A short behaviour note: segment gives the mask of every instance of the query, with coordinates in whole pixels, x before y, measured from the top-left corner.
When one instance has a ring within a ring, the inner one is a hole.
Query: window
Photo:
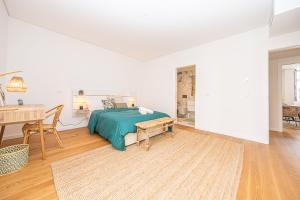
[[[295,99],[294,97],[295,101],[299,101],[300,103],[300,69],[298,68],[296,68],[295,71],[295,80],[294,78],[295,82],[294,93]],[[300,64],[297,65],[300,66]]]
[[[297,102],[298,105],[300,102],[300,63],[294,63],[296,64],[292,64],[282,65],[282,95],[283,103],[286,104],[291,105]]]

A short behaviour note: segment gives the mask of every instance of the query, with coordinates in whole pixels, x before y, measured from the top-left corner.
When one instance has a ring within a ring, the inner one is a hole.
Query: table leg
[[[42,159],[45,159],[45,146],[44,133],[43,129],[42,120],[39,120],[38,125],[39,123],[39,130],[40,134],[41,146],[42,155]]]
[[[1,126],[0,137],[0,147],[2,144],[2,140],[5,129],[5,126]]]

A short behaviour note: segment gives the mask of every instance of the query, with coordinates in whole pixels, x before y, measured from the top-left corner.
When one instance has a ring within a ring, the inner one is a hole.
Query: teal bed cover
[[[93,111],[89,120],[88,127],[90,133],[97,133],[103,137],[111,142],[112,146],[119,150],[125,151],[125,138],[126,134],[136,132],[136,128],[135,123],[140,122],[166,117],[170,116],[166,114],[161,112],[154,111],[154,114],[146,114],[144,115],[140,114],[138,108],[120,108],[118,109],[113,109],[97,110]]]

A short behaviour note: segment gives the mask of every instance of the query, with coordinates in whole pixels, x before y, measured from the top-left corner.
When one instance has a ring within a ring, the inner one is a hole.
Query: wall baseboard
[[[267,133],[268,137],[267,139],[257,138],[253,138],[249,137],[241,136],[243,134],[231,134],[233,133],[217,130],[213,130],[198,128],[200,127],[196,126],[195,129],[197,129],[197,130],[205,132],[210,133],[221,135],[227,136],[239,139],[250,141],[256,142],[264,144],[269,144],[269,132],[268,135]]]
[[[4,133],[3,140],[4,142],[4,140],[8,140],[12,139],[21,138],[23,137],[23,133],[20,131],[15,132],[12,134],[11,132],[13,131],[8,131],[11,133],[7,134]],[[60,133],[61,132],[74,129],[87,127],[87,124],[84,124],[75,126],[62,127],[58,127],[57,129]]]

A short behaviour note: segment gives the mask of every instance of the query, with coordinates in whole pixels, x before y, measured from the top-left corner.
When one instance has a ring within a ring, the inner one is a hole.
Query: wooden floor
[[[236,139],[230,137],[212,134],[217,137],[219,137],[245,144],[243,172],[241,177],[239,190],[237,199],[263,199],[274,200],[279,199],[296,200],[300,200],[300,131],[292,130],[288,129],[281,133],[270,132],[270,145],[266,145],[253,142]],[[28,165],[19,172],[0,177],[0,199],[10,199],[14,200],[21,199],[57,199],[51,172],[50,163],[76,154],[100,147],[109,143],[97,135],[90,135],[86,128],[82,128],[73,130],[62,132],[61,137],[64,144],[64,148],[60,150],[53,135],[46,135],[47,160],[41,160],[39,141],[37,136],[33,136],[30,142],[30,160]],[[181,126],[177,126],[174,131],[188,130],[189,134],[211,134],[206,132],[195,130],[191,128]],[[4,141],[4,146],[20,143],[22,139],[15,139],[13,140]]]

